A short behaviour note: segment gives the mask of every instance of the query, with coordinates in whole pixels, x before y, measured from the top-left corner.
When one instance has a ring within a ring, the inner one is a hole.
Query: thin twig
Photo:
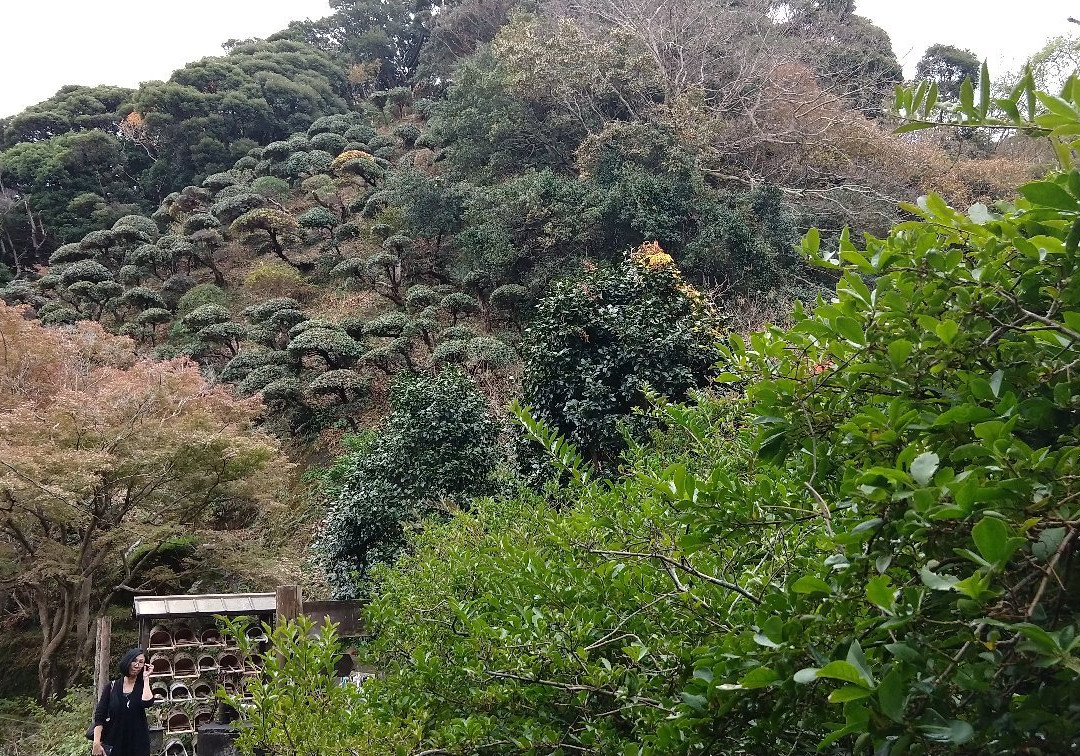
[[[1055,568],[1058,562],[1068,548],[1069,544],[1077,534],[1077,529],[1075,527],[1070,529],[1058,547],[1047,566],[1045,575],[1041,581],[1035,595],[1029,605],[1026,614],[1030,618],[1041,600],[1051,578],[1056,576]]]
[[[951,659],[948,665],[940,674],[936,676],[932,682],[932,685],[935,685],[948,675],[956,666],[972,644],[972,641],[968,641],[963,644],[959,650]]]
[[[808,481],[805,485],[812,495],[820,507],[822,519],[824,520],[826,529],[830,537],[835,536],[831,523],[831,511],[823,498]]]
[[[605,556],[617,556],[658,560],[669,566],[695,576],[708,582],[735,592],[759,605],[762,601],[738,585],[704,573],[691,566],[688,562],[676,560],[663,554],[589,549],[589,553]]]

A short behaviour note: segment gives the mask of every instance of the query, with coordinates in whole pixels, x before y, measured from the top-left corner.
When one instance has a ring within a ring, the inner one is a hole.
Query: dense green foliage
[[[148,160],[113,134],[96,129],[62,132],[43,140],[17,142],[0,152],[0,172],[5,190],[16,193],[17,202],[0,204],[0,228],[6,236],[2,261],[20,273],[45,257],[61,243],[76,241],[95,229],[106,228],[123,215],[149,207],[151,202],[130,179],[130,173],[144,168]]]
[[[668,431],[627,451],[621,478],[596,482],[580,454],[525,415],[521,419],[569,475],[566,486],[489,501],[416,534],[412,553],[381,573],[369,615],[376,637],[368,650],[387,676],[368,685],[372,718],[385,722],[407,711],[423,722],[424,747],[460,752],[492,749],[612,753],[875,752],[1065,753],[1079,748],[1080,622],[1076,599],[1077,475],[1076,366],[1080,359],[1080,304],[1076,262],[1080,232],[1080,174],[1071,163],[1080,87],[1070,84],[1052,116],[1034,114],[1069,159],[1062,172],[1020,187],[1017,202],[956,212],[934,194],[907,209],[917,218],[857,247],[844,234],[837,250],[819,258],[819,236],[806,236],[805,253],[841,275],[833,298],[795,309],[792,325],[726,341],[727,380],[746,385],[746,400],[702,397],[689,406],[656,400],[652,411]],[[987,99],[979,112],[961,99],[957,111],[971,122],[988,118]]]
[[[25,754],[47,754],[51,756],[85,756],[88,746],[84,733],[87,724],[92,721],[95,699],[93,691],[87,688],[80,687],[72,689],[48,711],[31,699],[0,701],[0,753],[13,756],[21,756]]]
[[[183,556],[161,546],[169,570],[144,562],[150,590],[188,591],[221,579],[265,581],[260,546],[279,544],[276,573],[305,574],[305,589],[371,597],[376,565],[389,595],[412,607],[409,583],[440,606],[438,575],[462,561],[448,585],[474,579],[489,611],[446,616],[455,637],[423,636],[463,664],[450,675],[436,663],[401,685],[417,709],[387,716],[365,693],[348,732],[469,749],[496,738],[491,748],[626,747],[634,726],[660,750],[709,749],[718,694],[691,679],[717,628],[692,593],[739,627],[761,619],[688,566],[762,598],[797,570],[816,570],[822,523],[805,513],[807,472],[779,456],[804,429],[778,409],[760,460],[744,430],[755,409],[695,393],[715,377],[721,349],[760,409],[789,385],[762,383],[783,366],[727,341],[721,327],[745,333],[832,288],[842,271],[809,266],[795,251],[799,234],[816,224],[827,248],[869,231],[883,237],[902,216],[895,203],[938,188],[954,207],[982,199],[979,226],[1033,169],[978,130],[964,138],[960,161],[935,138],[890,135],[881,104],[901,72],[885,33],[855,14],[851,1],[706,0],[664,6],[609,0],[565,3],[459,0],[446,4],[333,0],[328,18],[295,23],[267,40],[229,40],[222,56],[203,59],[138,88],[70,87],[0,124],[0,298],[62,334],[114,332],[140,356],[196,361],[205,378],[233,396],[306,467],[335,457],[307,506],[256,514],[253,503],[218,500],[208,506],[212,540],[182,538]],[[487,639],[505,637],[495,615],[533,595],[514,575],[540,566],[565,574],[555,599],[569,634],[538,651],[529,644],[563,630],[536,616],[527,619],[536,633],[487,660],[494,673],[543,676],[544,696],[512,676],[492,687],[473,662],[465,622]],[[124,560],[108,566],[69,616],[77,638],[21,655],[38,670],[43,698],[83,680],[92,615],[129,602]],[[718,484],[742,521],[716,524],[716,510],[680,514],[641,481],[662,475],[660,463],[681,462]],[[496,417],[522,393],[534,416],[522,434],[562,460],[565,485],[475,507],[472,498],[521,485],[511,470],[534,472],[537,444],[514,444]],[[777,731],[793,751],[826,734],[829,706],[807,708],[805,726],[779,710],[732,702],[750,751]],[[629,559],[612,578],[598,543],[635,553],[649,544],[677,544],[684,529],[735,533],[712,557],[705,549],[660,572],[653,556]],[[64,613],[58,585],[36,587],[37,610],[10,587],[28,578],[21,568],[0,574],[0,619],[25,635],[48,630],[39,611]],[[600,647],[554,658],[559,646],[581,635],[586,649],[624,621],[658,657],[632,650],[634,665]],[[386,623],[375,648],[394,681],[411,626]],[[828,501],[849,494],[830,469],[823,460],[808,481]],[[722,640],[723,653],[745,655],[716,671],[717,679],[752,659],[785,675],[787,668]],[[770,684],[796,705],[819,696],[786,680]],[[466,706],[448,712],[438,697],[467,682]],[[817,653],[848,652],[840,622]],[[978,110],[970,86],[956,90],[963,121]],[[150,522],[179,522],[156,502],[136,514]],[[687,590],[642,609],[670,583],[673,570]],[[776,501],[804,512],[788,513],[747,524]],[[18,533],[0,529],[0,553],[22,550]],[[674,429],[648,440],[664,424],[691,424],[696,442]],[[1048,221],[1035,212],[1019,225],[1028,237]],[[800,326],[783,339],[820,331],[800,310]],[[125,545],[119,535],[93,554],[117,555]],[[813,410],[809,421],[832,432],[844,418],[822,419]],[[412,694],[431,675],[434,699]],[[821,443],[843,448],[850,438],[821,436]],[[62,466],[91,465],[81,450]],[[866,286],[891,272],[863,271]],[[434,547],[447,564],[424,565]],[[513,553],[487,571],[503,545]],[[838,578],[836,596],[858,590]],[[842,362],[818,361],[823,376]],[[564,709],[561,694],[585,698]],[[936,68],[942,86],[956,71]],[[612,581],[624,592],[606,603]],[[386,569],[404,554],[401,573]]]
[[[348,595],[366,592],[366,582],[373,565],[391,562],[404,544],[408,528],[428,513],[464,504],[471,497],[491,492],[496,461],[497,429],[482,398],[468,378],[452,369],[431,377],[403,377],[396,382],[391,400],[392,410],[378,434],[353,439],[350,453],[337,460],[322,478],[329,505],[327,518],[313,550],[336,595]]]
[[[151,210],[169,193],[228,168],[251,149],[306,128],[317,116],[346,110],[346,75],[328,56],[307,45],[285,41],[236,44],[225,57],[208,58],[178,70],[167,82],[146,82],[136,92],[115,87],[65,87],[53,97],[9,119],[2,131],[0,167],[4,188],[29,204],[0,208],[0,228],[12,234],[10,247],[3,246],[4,262],[27,268],[60,244],[77,240],[84,234],[134,210]]]
[[[632,409],[643,406],[648,388],[681,400],[690,389],[706,385],[719,354],[715,347],[719,323],[698,292],[687,286],[665,253],[654,245],[642,247],[618,266],[587,269],[580,275],[561,282],[536,307],[534,318],[524,333],[525,352],[523,401],[532,407],[540,419],[555,427],[597,464],[613,463],[624,445],[623,424],[629,422]]]
[[[1064,246],[1072,221],[1036,202],[996,219],[975,222],[934,202],[926,223],[912,223],[864,251],[844,248],[846,274],[834,302],[797,314],[794,329],[768,331],[732,348],[733,359],[751,380],[747,420],[738,404],[707,402],[696,408],[660,405],[673,431],[654,447],[631,452],[623,481],[567,491],[576,504],[563,514],[533,496],[493,503],[419,537],[416,554],[386,576],[370,615],[379,634],[373,653],[391,671],[385,683],[401,706],[424,712],[430,741],[464,751],[501,741],[522,749],[554,750],[563,744],[603,752],[759,752],[764,743],[807,753],[819,742],[866,743],[880,753],[920,752],[952,743],[990,752],[1060,753],[1076,747],[1076,621],[1069,545],[1076,531],[1072,489],[1077,453],[1070,408],[1078,337],[1070,326],[1072,295],[1046,291],[1039,283],[1050,276],[1069,291],[1075,253]],[[758,428],[755,463],[737,428],[753,417]],[[1018,230],[1034,213],[1039,221],[1041,254]],[[873,291],[859,276],[877,274]]]
[[[335,670],[345,648],[333,625],[329,621],[317,627],[303,614],[298,619],[262,627],[276,652],[264,658],[261,676],[246,680],[243,690],[230,694],[220,690],[218,696],[221,701],[245,712],[247,727],[242,728],[234,746],[242,753],[269,756],[331,756],[349,753],[349,747],[363,742],[366,753],[389,753],[405,742],[404,731],[411,726],[408,721],[397,722],[398,728],[383,728],[395,737],[394,741],[384,740],[379,731],[368,728],[372,721],[363,716],[363,694],[352,684],[342,685]],[[246,637],[249,617],[222,620],[223,631],[238,639],[241,652],[246,656],[259,653],[259,644]]]

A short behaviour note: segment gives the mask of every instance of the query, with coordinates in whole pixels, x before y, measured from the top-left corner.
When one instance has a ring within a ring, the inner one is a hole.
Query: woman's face
[[[130,663],[128,674],[134,676],[141,672],[145,664],[145,656],[141,653]]]

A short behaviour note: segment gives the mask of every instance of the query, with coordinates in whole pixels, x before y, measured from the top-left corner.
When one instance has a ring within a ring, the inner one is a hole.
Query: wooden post
[[[297,585],[277,586],[276,593],[276,606],[275,627],[288,620],[295,620],[303,611],[301,588]]]
[[[296,585],[277,586],[275,598],[275,628],[280,626],[288,620],[294,620],[302,613],[302,600],[300,587]],[[279,650],[276,654],[279,663],[283,663],[285,659]]]
[[[106,616],[97,618],[97,632],[96,637],[94,690],[95,702],[106,684],[111,678],[110,668],[111,652],[111,617]]]

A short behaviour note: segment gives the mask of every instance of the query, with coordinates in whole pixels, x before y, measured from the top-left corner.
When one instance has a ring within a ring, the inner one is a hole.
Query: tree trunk
[[[99,606],[96,612],[91,610],[94,583],[93,576],[100,564],[91,564],[84,566],[84,576],[81,584],[76,607],[77,613],[75,657],[64,686],[69,687],[75,684],[94,651],[95,641],[94,627],[99,619],[104,615],[106,606]]]
[[[480,308],[482,325],[483,329],[486,333],[492,333],[492,313],[489,305],[482,296],[478,295],[477,299]]]
[[[215,260],[215,250],[209,249],[205,257],[205,261],[207,265],[211,270],[214,276],[215,285],[224,288],[225,286],[225,279]]]
[[[75,624],[76,642],[80,649],[92,642],[91,625],[91,614],[90,607],[93,582],[92,577],[86,576],[80,582],[76,605],[76,620]]]
[[[287,258],[285,258],[282,247],[275,232],[271,230],[267,230],[271,245],[271,247],[275,254],[288,262]]]
[[[22,258],[16,246],[9,233],[5,232],[7,242],[5,243],[4,239],[0,239],[0,259],[5,253],[11,256],[14,267],[14,275],[17,280],[23,277],[24,269],[22,262]]]
[[[64,584],[60,584],[61,599],[58,606],[53,598],[41,586],[34,592],[34,600],[37,606],[42,636],[42,646],[38,665],[39,693],[40,702],[44,705],[61,693],[58,669],[55,664],[55,658],[69,635],[72,598],[70,587]]]
[[[39,663],[39,683],[42,688],[43,704],[50,698],[62,696],[68,687],[76,683],[93,653],[95,639],[93,628],[97,618],[104,613],[104,605],[93,613],[92,606],[94,583],[93,575],[101,568],[106,556],[105,551],[95,549],[94,538],[97,529],[90,527],[81,532],[78,566],[80,575],[70,583],[59,584],[62,600],[58,608],[48,595],[39,597],[50,604],[44,610],[53,612],[51,618],[46,617],[39,602],[39,614],[43,635],[42,659]],[[65,678],[55,664],[55,657],[65,646],[74,632],[74,656]]]

